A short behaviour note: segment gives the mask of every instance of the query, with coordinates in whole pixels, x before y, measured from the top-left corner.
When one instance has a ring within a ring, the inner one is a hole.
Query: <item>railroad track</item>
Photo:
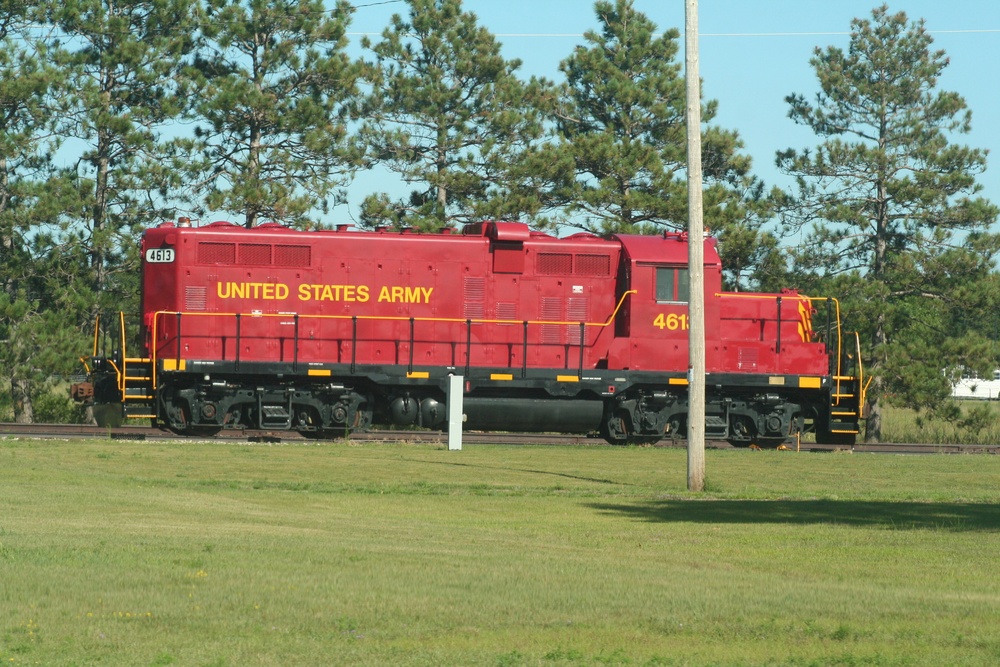
[[[256,442],[269,443],[292,442],[309,442],[313,440],[293,431],[226,429],[214,436],[181,436],[166,430],[144,426],[126,426],[111,428],[86,425],[56,424],[24,424],[0,423],[0,437],[55,438],[107,438],[119,440],[181,441],[188,440],[208,440],[224,442]],[[532,444],[555,445],[596,445],[609,446],[604,440],[597,437],[545,434],[512,434],[468,432],[463,434],[463,442],[470,444]],[[382,442],[447,443],[448,433],[438,431],[372,430],[363,432],[353,432],[343,438],[328,437],[323,440],[345,439],[355,441]]]
[[[224,431],[210,438],[185,438],[170,432],[146,426],[125,426],[113,429],[95,426],[64,424],[26,424],[0,423],[0,437],[83,439],[109,438],[114,440],[157,441],[169,441],[197,439],[224,442],[244,442],[273,444],[311,441],[296,432],[265,430],[258,431],[246,430]],[[982,445],[893,443],[861,444],[850,447],[809,443],[787,445],[787,450],[821,452],[850,451],[861,453],[935,454],[1000,454],[1000,444]],[[574,446],[611,446],[599,437],[547,434],[497,433],[467,432],[463,434],[463,443],[471,445],[480,444]],[[446,444],[448,439],[447,433],[438,431],[373,430],[352,433],[344,439],[362,442],[396,442]],[[710,441],[705,443],[707,449],[734,449],[726,442]],[[655,446],[684,448],[686,443],[663,440]]]

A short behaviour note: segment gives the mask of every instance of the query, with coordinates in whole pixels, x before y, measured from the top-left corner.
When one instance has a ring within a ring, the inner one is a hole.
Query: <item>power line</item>
[[[766,32],[744,33],[700,33],[698,37],[791,37],[814,36],[843,36],[853,34],[849,31],[835,31],[827,32]],[[926,34],[932,35],[951,34],[999,33],[1000,33],[1000,28],[996,29],[967,29],[945,30],[925,30]]]
[[[758,32],[736,33],[700,33],[699,37],[731,38],[742,37],[762,37],[766,38],[797,37],[848,36],[853,34],[849,31],[803,31],[801,32]],[[492,33],[494,37],[503,38],[536,38],[540,39],[555,38],[561,39],[568,38],[584,38],[584,33]],[[945,30],[929,30],[925,32],[930,35],[961,34],[993,34],[1000,33],[1000,28],[996,29],[967,29]],[[350,36],[378,36],[382,32],[355,32],[349,31],[344,34]],[[392,2],[397,2],[402,0],[388,0]],[[679,34],[680,38],[684,37],[684,33]]]

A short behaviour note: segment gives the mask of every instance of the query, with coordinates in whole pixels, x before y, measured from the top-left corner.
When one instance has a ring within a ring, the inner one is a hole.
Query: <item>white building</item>
[[[1000,399],[1000,370],[995,370],[991,379],[981,378],[975,373],[968,373],[953,384],[952,397],[960,399],[972,399],[995,400]]]

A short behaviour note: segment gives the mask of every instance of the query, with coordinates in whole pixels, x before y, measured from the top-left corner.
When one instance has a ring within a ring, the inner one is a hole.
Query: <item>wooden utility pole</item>
[[[704,251],[700,96],[700,78],[698,64],[698,0],[685,0],[686,110],[689,220],[688,224],[690,293],[689,298],[689,356],[688,389],[689,395],[687,440],[688,462],[688,490],[703,491],[705,478],[705,334]]]

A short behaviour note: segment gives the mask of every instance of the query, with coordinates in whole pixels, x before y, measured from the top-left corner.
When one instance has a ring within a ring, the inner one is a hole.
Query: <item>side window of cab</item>
[[[680,303],[688,303],[690,287],[688,269],[684,267],[656,267],[655,278],[655,286],[656,302],[661,303],[669,302]]]

